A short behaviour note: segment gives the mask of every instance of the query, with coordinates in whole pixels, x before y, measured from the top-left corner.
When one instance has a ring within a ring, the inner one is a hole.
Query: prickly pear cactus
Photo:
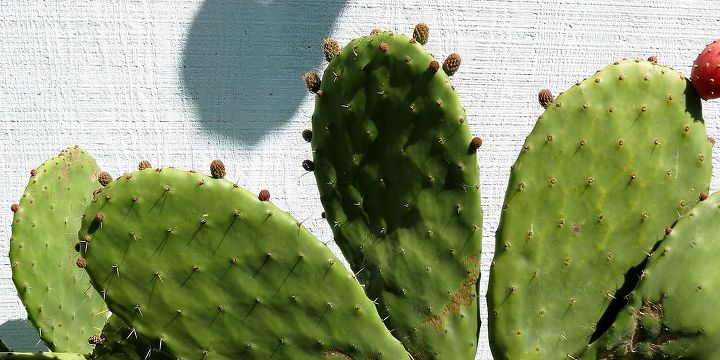
[[[63,150],[58,157],[48,160],[31,172],[31,179],[18,206],[13,206],[14,214],[10,244],[10,258],[15,286],[28,314],[28,318],[39,330],[41,337],[50,349],[56,351],[89,353],[92,349],[87,340],[105,322],[107,309],[101,297],[93,290],[86,273],[76,267],[76,254],[77,234],[86,205],[92,201],[93,191],[100,187],[97,178],[100,171],[94,159],[82,150],[76,147]]]
[[[273,205],[225,180],[174,169],[146,169],[122,177],[109,184],[100,198],[89,206],[79,236],[89,236],[89,245],[84,253],[88,272],[96,289],[104,294],[111,312],[155,343],[157,351],[182,359],[322,359],[399,359],[406,358],[406,352],[383,325],[372,302],[364,296],[362,289],[330,251],[293,218]]]
[[[370,35],[353,40],[333,57],[325,71],[316,98],[311,137],[315,174],[325,212],[337,243],[365,288],[367,295],[378,302],[378,308],[386,325],[416,359],[474,359],[479,327],[477,296],[481,242],[482,212],[480,204],[479,175],[475,152],[481,143],[478,137],[473,143],[465,112],[451,83],[437,60],[417,41],[400,34],[375,31]]]
[[[720,282],[718,278],[717,260],[720,256],[720,193],[715,193],[683,216],[650,256],[637,289],[632,293],[630,302],[620,313],[610,330],[593,344],[584,359],[720,359],[720,327],[713,310],[720,301]]]
[[[601,333],[637,280],[636,269],[671,224],[697,202],[699,193],[707,190],[711,173],[711,149],[702,120],[700,100],[687,79],[677,71],[646,61],[619,61],[572,87],[552,101],[533,129],[512,169],[496,239],[495,257],[492,265],[488,293],[490,343],[495,359],[563,359],[578,357],[590,341]]]

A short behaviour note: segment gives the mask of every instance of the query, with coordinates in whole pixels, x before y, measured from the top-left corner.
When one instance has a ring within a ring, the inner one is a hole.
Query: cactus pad
[[[592,346],[584,358],[591,359],[720,359],[720,324],[712,311],[720,301],[720,283],[718,276],[717,260],[720,256],[720,193],[715,193],[680,218],[670,234],[666,236],[649,259],[642,278],[629,303],[620,313],[612,328]]]
[[[86,339],[103,326],[107,310],[100,296],[92,289],[87,274],[75,266],[77,254],[74,248],[77,242],[77,234],[86,205],[91,202],[93,190],[100,186],[97,177],[100,171],[94,160],[80,148],[70,148],[62,151],[58,157],[48,160],[35,170],[25,191],[13,220],[10,247],[10,258],[15,286],[27,311],[29,320],[38,328],[42,339],[50,349],[56,351],[89,353],[92,349]]]
[[[371,298],[377,300],[386,325],[416,359],[471,359],[475,356],[479,326],[477,299],[482,218],[479,187],[479,172],[474,151],[469,148],[472,140],[465,113],[446,74],[439,70],[439,63],[420,44],[404,35],[380,32],[352,40],[331,62],[325,71],[316,100],[313,121],[312,147],[314,154],[314,169],[323,205],[337,242]]]
[[[584,350],[596,331],[602,332],[605,325],[601,320],[613,301],[621,301],[629,290],[621,288],[637,280],[633,270],[664,235],[664,230],[698,201],[698,194],[708,188],[711,172],[711,151],[701,114],[700,101],[689,82],[677,71],[645,61],[620,61],[607,67],[558,96],[538,120],[512,169],[496,239],[495,257],[491,269],[488,297],[491,348],[496,359],[563,359],[575,357]]]
[[[87,270],[96,288],[104,294],[112,312],[155,344],[157,349],[175,358],[190,359],[312,359],[325,358],[338,360],[349,358],[403,359],[407,353],[383,325],[372,302],[364,296],[362,289],[329,250],[294,219],[268,201],[264,201],[226,180],[174,169],[162,169],[158,171],[145,170],[126,175],[111,183],[100,198],[88,207],[80,235],[93,237],[85,254],[88,261]],[[102,224],[92,219],[99,211],[105,215]]]

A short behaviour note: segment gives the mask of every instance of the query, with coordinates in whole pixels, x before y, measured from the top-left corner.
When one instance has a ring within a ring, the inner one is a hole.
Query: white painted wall
[[[720,11],[704,0],[662,0],[629,2],[624,0],[582,0],[445,1],[442,6],[403,0],[263,0],[108,0],[85,2],[70,0],[20,1],[0,0],[0,255],[0,335],[18,349],[34,349],[38,338],[23,320],[26,315],[13,287],[7,255],[11,220],[10,205],[22,196],[29,170],[64,147],[78,144],[95,156],[102,167],[116,175],[134,168],[143,157],[158,165],[205,170],[212,158],[224,159],[230,177],[252,191],[270,188],[275,203],[300,219],[321,239],[329,241],[332,232],[319,216],[321,209],[313,175],[305,176],[299,163],[311,155],[299,132],[308,126],[313,106],[300,78],[303,71],[322,68],[320,41],[331,34],[343,43],[376,27],[409,33],[416,21],[427,21],[433,29],[428,48],[440,59],[454,50],[463,55],[463,66],[453,80],[466,107],[471,129],[485,140],[479,156],[485,214],[481,294],[485,293],[499,212],[510,167],[541,109],[536,102],[537,89],[548,86],[557,93],[619,58],[656,56],[664,63],[689,74],[691,62],[708,41],[719,35]],[[704,104],[709,134],[720,136],[720,102]],[[477,359],[491,359],[486,335],[483,327]],[[719,189],[716,177],[711,189]]]

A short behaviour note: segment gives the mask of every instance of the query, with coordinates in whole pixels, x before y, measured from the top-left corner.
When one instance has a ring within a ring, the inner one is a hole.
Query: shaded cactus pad
[[[87,269],[97,290],[105,294],[110,309],[125,322],[156,344],[157,349],[175,358],[190,359],[267,359],[272,357],[280,359],[337,359],[354,358],[401,359],[406,357],[404,349],[384,327],[371,301],[366,298],[358,284],[329,250],[293,218],[273,205],[225,180],[174,169],[147,169],[123,176],[109,185],[103,194],[108,194],[89,206],[80,235],[93,238],[85,254],[88,262]],[[95,220],[99,212],[104,214],[101,224]]]
[[[62,151],[58,157],[48,160],[35,170],[14,215],[10,245],[10,257],[15,285],[27,311],[29,320],[38,328],[42,339],[50,349],[55,351],[88,353],[93,349],[86,340],[104,324],[107,310],[102,299],[91,286],[87,274],[76,266],[77,253],[74,248],[77,242],[77,235],[86,205],[92,201],[94,190],[100,187],[97,178],[100,171],[94,159],[79,148],[69,148]]]
[[[416,359],[474,359],[479,328],[477,292],[481,246],[482,210],[480,204],[479,171],[465,112],[452,85],[435,58],[424,49],[421,43],[404,35],[376,31],[372,34],[353,40],[329,63],[316,96],[312,125],[312,147],[314,154],[314,169],[322,203],[336,241],[366,289],[368,296],[377,300],[386,325]]]
[[[645,61],[629,60],[612,64],[558,96],[538,120],[512,169],[496,239],[495,257],[491,269],[488,297],[491,348],[496,359],[563,359],[580,354],[591,340],[605,329],[612,312],[637,280],[634,270],[664,234],[664,230],[698,201],[699,193],[707,190],[711,174],[711,151],[701,114],[700,101],[688,80],[677,71]]]

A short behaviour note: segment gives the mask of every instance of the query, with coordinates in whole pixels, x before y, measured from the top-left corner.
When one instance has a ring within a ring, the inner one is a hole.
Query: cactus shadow
[[[16,320],[9,320],[2,324],[0,324],[0,336],[5,343],[14,351],[27,352],[48,351],[48,349],[40,339],[38,332],[28,320],[14,319]]]
[[[323,59],[321,47],[322,40],[330,35],[336,20],[348,0],[283,1],[279,0],[206,0],[197,13],[189,30],[183,54],[182,75],[186,94],[195,104],[203,129],[213,134],[228,137],[249,146],[259,143],[267,133],[282,126],[292,117],[307,94],[302,76],[305,72],[321,67]]]

